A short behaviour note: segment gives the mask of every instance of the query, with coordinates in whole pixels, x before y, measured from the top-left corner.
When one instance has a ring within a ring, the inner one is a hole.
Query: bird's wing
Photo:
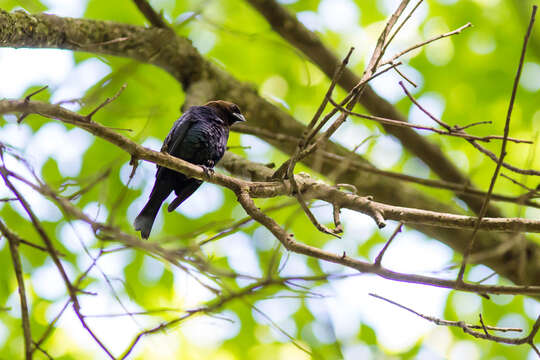
[[[165,139],[161,149],[161,151],[171,154],[181,145],[187,133],[191,127],[197,120],[197,118],[191,115],[189,111],[181,116],[175,123]],[[158,171],[155,173],[157,178],[161,172],[162,167],[158,165]]]
[[[201,185],[202,181],[196,179],[190,178],[182,184],[182,186],[174,190],[177,196],[168,206],[168,211],[170,212],[174,211],[177,207],[197,190]]]

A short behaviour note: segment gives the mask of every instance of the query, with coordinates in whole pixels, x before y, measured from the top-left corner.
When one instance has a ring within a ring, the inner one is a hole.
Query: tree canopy
[[[532,0],[464,0],[400,1],[306,0],[118,1],[0,0],[0,259],[0,358],[73,359],[245,359],[379,359],[530,359],[539,358],[540,290],[539,130],[540,126],[540,38]],[[237,103],[248,122],[232,126],[227,152],[213,173],[159,151],[174,121],[188,108],[217,98]],[[156,163],[205,181],[202,187],[173,213],[161,209],[149,241],[140,240],[131,223],[146,201],[154,180]]]

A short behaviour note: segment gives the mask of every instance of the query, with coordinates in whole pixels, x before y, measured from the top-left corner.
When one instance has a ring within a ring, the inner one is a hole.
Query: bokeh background
[[[539,301],[524,296],[492,296],[489,301],[476,295],[390,281],[320,261],[280,251],[281,275],[304,276],[327,272],[345,277],[312,284],[309,296],[283,289],[273,290],[228,305],[214,316],[199,316],[163,332],[146,337],[134,349],[132,359],[309,359],[294,343],[311,349],[315,357],[330,359],[536,359],[527,346],[506,346],[473,339],[458,330],[437,326],[389,304],[368,296],[369,292],[380,294],[430,316],[477,323],[479,312],[491,326],[522,327],[526,333],[540,312]],[[422,104],[451,124],[461,125],[490,119],[494,124],[475,128],[475,135],[501,134],[530,4],[524,0],[425,0],[389,50],[389,55],[434,35],[452,30],[470,21],[475,26],[456,37],[439,41],[407,56],[401,70],[419,85],[413,92]],[[125,135],[157,151],[173,122],[179,116],[184,97],[180,84],[162,70],[127,59],[60,50],[0,48],[0,98],[18,98],[46,84],[50,87],[35,98],[52,102],[81,98],[83,103],[69,102],[64,106],[84,114],[127,83],[127,88],[119,98],[97,114],[95,120],[107,126],[133,129]],[[150,1],[174,26],[179,35],[188,37],[203,55],[239,79],[251,83],[261,95],[307,124],[325,94],[330,81],[297,51],[272,32],[265,20],[245,2],[238,0],[189,1]],[[89,182],[107,169],[110,175],[78,200],[77,205],[97,220],[111,220],[129,232],[134,218],[146,201],[153,182],[155,165],[143,162],[125,191],[131,169],[127,154],[79,129],[32,115],[19,125],[13,115],[0,118],[0,140],[20,150],[40,176],[53,185]],[[181,310],[195,307],[213,298],[213,294],[188,274],[139,251],[126,249],[101,256],[85,287],[98,295],[80,297],[85,315],[119,314],[165,308]],[[284,5],[341,57],[354,45],[351,67],[360,74],[389,13],[399,4],[394,0],[281,0]],[[231,191],[206,183],[174,213],[159,213],[151,241],[188,245],[202,240],[246,216]],[[337,240],[317,232],[296,205],[289,205],[273,214],[304,242],[361,259],[373,259],[397,225],[393,222],[380,231],[369,217],[343,210],[344,237]],[[427,178],[435,178],[427,167],[402,149],[400,143],[375,124],[351,118],[331,139],[351,149],[372,135],[357,151],[379,167]],[[253,276],[261,276],[279,244],[266,229],[251,223],[203,248],[215,265]],[[93,261],[82,245],[97,253],[101,245],[87,224],[66,219],[55,205],[19,184],[21,190],[67,257],[64,261],[70,276],[75,277]],[[460,259],[450,248],[406,227],[385,256],[384,265],[397,271],[453,277]],[[44,253],[23,248],[22,253],[30,301],[33,329],[37,333],[44,330],[68,299],[60,277],[50,259]],[[143,25],[147,23],[131,1],[79,0],[0,0],[0,8],[10,11],[14,9]],[[536,29],[526,61],[513,118],[511,137],[537,140],[540,127],[540,32]],[[10,308],[0,312],[0,359],[21,358],[23,345],[17,289],[6,240],[0,238],[0,308]],[[44,346],[55,359],[100,359],[106,357],[81,326],[72,309],[67,310]],[[174,314],[161,312],[153,316],[96,317],[88,320],[94,330],[116,353],[122,352],[138,332]],[[487,189],[494,164],[462,140],[422,133],[433,141],[480,187]],[[413,123],[433,125],[404,96],[395,73],[389,72],[371,83],[377,93],[396,105]],[[279,164],[288,157],[254,136],[232,133],[228,142],[234,152],[254,161]],[[37,238],[19,204],[0,202],[0,217],[23,238]],[[532,156],[531,168],[539,168],[538,146],[509,145],[507,161],[523,167]],[[503,204],[504,215],[539,219],[540,211]],[[331,223],[331,206],[315,202],[312,209],[320,222]],[[466,207],[449,192],[419,187],[429,195]],[[493,272],[481,264],[468,270],[467,279],[480,280]],[[523,190],[501,178],[496,191],[516,195]],[[8,156],[5,163],[11,168],[26,174],[25,168]],[[283,204],[284,198],[260,201],[265,207]],[[485,283],[508,283],[496,274]],[[0,198],[11,196],[6,186],[0,185]],[[534,179],[520,179],[535,188]],[[250,280],[240,279],[238,285],[246,285]]]

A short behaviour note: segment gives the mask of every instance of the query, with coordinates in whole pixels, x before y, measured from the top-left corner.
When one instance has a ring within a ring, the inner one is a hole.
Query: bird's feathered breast
[[[229,129],[224,120],[220,118],[212,108],[207,106],[193,106],[187,111],[176,121],[164,142],[164,150],[172,155],[180,158],[195,164],[203,165],[207,165],[208,161],[216,162],[220,160],[225,151],[229,133]]]

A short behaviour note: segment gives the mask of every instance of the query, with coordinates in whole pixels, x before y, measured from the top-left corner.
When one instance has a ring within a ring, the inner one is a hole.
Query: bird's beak
[[[237,120],[238,121],[245,122],[246,120],[244,116],[240,113],[233,113],[233,115]]]

